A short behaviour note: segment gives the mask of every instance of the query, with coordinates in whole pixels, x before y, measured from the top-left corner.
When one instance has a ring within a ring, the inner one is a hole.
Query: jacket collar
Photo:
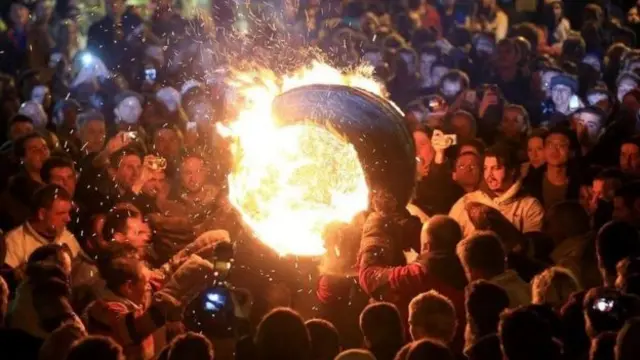
[[[477,190],[478,194],[479,192],[484,199],[484,200],[491,204],[492,203],[499,206],[502,205],[507,205],[517,200],[520,198],[522,187],[522,181],[518,180],[504,193],[499,196],[492,198],[483,190]]]

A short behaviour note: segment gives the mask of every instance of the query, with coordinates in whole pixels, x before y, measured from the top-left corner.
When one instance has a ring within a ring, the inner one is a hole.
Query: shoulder
[[[109,319],[118,318],[130,312],[125,305],[121,303],[116,301],[112,301],[96,300],[88,306],[87,311],[88,315],[93,318],[101,320],[105,320]]]
[[[11,230],[6,234],[5,239],[6,242],[14,241],[24,235],[24,225],[21,225]]]
[[[539,211],[543,213],[544,209],[541,203],[538,199],[533,196],[526,194],[520,200],[524,207],[525,212],[526,211]]]

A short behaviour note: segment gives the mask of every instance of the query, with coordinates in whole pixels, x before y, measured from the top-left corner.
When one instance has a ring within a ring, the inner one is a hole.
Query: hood
[[[492,198],[484,191],[482,189],[465,195],[465,200],[471,202],[473,201],[480,202],[487,205],[503,206],[508,205],[519,200],[524,195],[524,191],[522,183],[522,180],[519,180],[511,186],[506,192],[499,196]]]

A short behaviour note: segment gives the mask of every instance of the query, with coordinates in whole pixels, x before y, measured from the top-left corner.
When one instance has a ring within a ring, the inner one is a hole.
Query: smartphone
[[[217,313],[225,307],[228,297],[226,292],[219,288],[214,288],[207,291],[204,297],[204,310],[210,313]]]
[[[477,99],[477,94],[475,90],[467,90],[465,94],[465,101],[472,104],[475,104]]]
[[[604,313],[612,311],[615,305],[615,301],[612,299],[604,298],[600,298],[595,301],[593,305],[593,309]]]
[[[145,70],[145,80],[149,82],[156,82],[157,72],[155,68],[148,68],[146,69]]]

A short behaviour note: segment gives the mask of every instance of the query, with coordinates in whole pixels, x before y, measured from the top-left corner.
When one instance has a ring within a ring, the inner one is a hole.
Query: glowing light
[[[93,58],[92,54],[88,53],[84,53],[81,58],[81,60],[84,66],[88,66],[92,64],[93,60]]]
[[[354,147],[340,136],[309,121],[283,126],[272,115],[272,102],[277,95],[298,87],[315,84],[330,84],[357,87],[379,95],[384,95],[384,87],[371,78],[372,69],[368,67],[356,68],[347,73],[315,61],[311,66],[303,68],[289,76],[279,78],[271,71],[262,69],[232,73],[229,83],[241,100],[237,114],[227,127],[218,125],[218,132],[223,136],[233,138],[232,147],[234,158],[234,168],[229,177],[230,200],[260,240],[282,255],[315,256],[325,253],[322,234],[327,225],[334,222],[349,222],[359,212],[366,209],[368,204],[368,189],[363,170]]]

